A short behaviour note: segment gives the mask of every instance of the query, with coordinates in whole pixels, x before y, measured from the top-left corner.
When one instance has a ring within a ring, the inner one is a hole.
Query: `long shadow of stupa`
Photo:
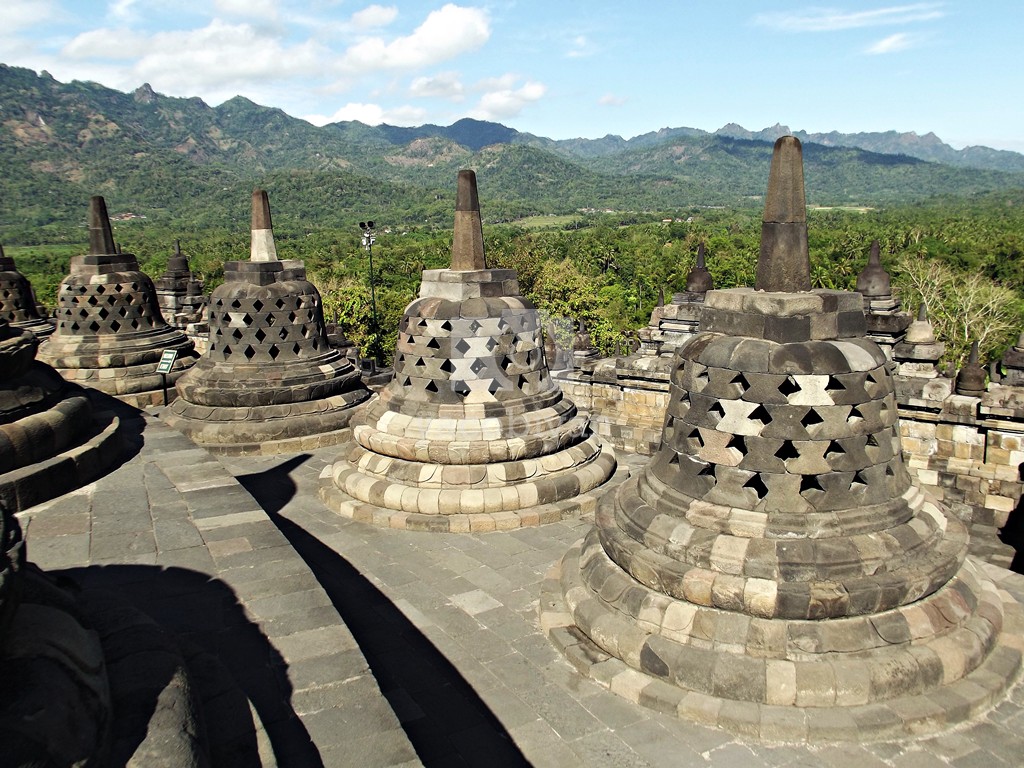
[[[313,572],[357,642],[384,696],[395,710],[408,737],[425,766],[456,765],[524,766],[529,764],[497,718],[470,685],[436,647],[381,592],[346,559],[279,512],[296,493],[296,486],[289,473],[311,457],[301,453],[263,472],[243,475],[236,478],[261,506]]]

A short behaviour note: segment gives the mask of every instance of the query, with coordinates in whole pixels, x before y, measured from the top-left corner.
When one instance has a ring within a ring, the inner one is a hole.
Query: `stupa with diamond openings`
[[[678,352],[661,447],[644,470],[601,499],[594,529],[567,553],[545,582],[541,602],[542,626],[577,668],[623,695],[654,708],[758,738],[781,741],[887,739],[925,732],[963,721],[997,701],[1019,674],[1022,647],[1020,607],[967,554],[968,532],[955,517],[911,482],[901,452],[894,387],[885,356],[866,336],[861,294],[810,289],[800,142],[785,136],[774,145],[756,287],[708,291],[699,334]]]
[[[353,428],[354,444],[337,459],[320,489],[327,506],[356,519],[391,527],[437,531],[486,531],[552,522],[594,507],[594,495],[612,476],[617,464],[612,453],[600,445],[584,417],[550,377],[544,352],[542,327],[535,307],[520,295],[515,271],[486,267],[475,173],[465,170],[459,172],[451,269],[424,271],[419,298],[407,307],[399,328],[394,378],[358,418]]]
[[[57,327],[40,348],[39,358],[56,368],[65,379],[94,388],[135,405],[143,406],[162,402],[163,380],[156,370],[164,350],[177,350],[177,358],[167,380],[173,383],[197,358],[193,343],[180,331],[168,326],[160,311],[153,282],[140,268],[134,254],[120,252],[115,245],[104,199],[95,195],[90,201],[89,223],[90,253],[71,258],[70,273],[58,287]]]
[[[204,447],[226,453],[253,454],[303,450],[339,443],[356,407],[370,396],[355,368],[343,353],[328,344],[320,294],[308,280],[302,260],[278,260],[267,193],[259,188],[253,192],[250,260],[227,262],[224,281],[209,297],[209,348],[191,371],[177,382],[178,397],[164,415],[164,420]]]
[[[0,246],[0,319],[5,320],[15,327],[32,331],[37,337],[44,338],[53,332],[54,326],[41,312],[30,284],[26,277],[18,271],[13,259],[5,255],[2,246]]]

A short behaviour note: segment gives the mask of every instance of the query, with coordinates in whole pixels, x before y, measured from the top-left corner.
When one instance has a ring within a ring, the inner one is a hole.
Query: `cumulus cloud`
[[[607,93],[599,97],[598,104],[602,106],[621,106],[625,104],[627,100],[626,97],[620,96],[611,93]]]
[[[0,35],[5,36],[16,31],[40,24],[53,18],[56,13],[54,3],[49,0],[4,0],[3,21],[4,30]]]
[[[501,78],[483,82],[485,87],[490,86],[480,99],[470,116],[484,120],[500,120],[517,116],[528,105],[541,99],[546,92],[546,87],[541,83],[534,81],[528,81],[518,88],[512,86],[515,76],[506,75]]]
[[[914,42],[913,37],[905,33],[897,33],[884,38],[865,49],[865,53],[874,55],[892,53],[908,49],[913,46]]]
[[[755,24],[789,32],[824,32],[883,25],[902,24],[934,20],[945,16],[941,3],[915,3],[869,10],[847,12],[833,9],[817,8],[796,12],[781,12],[760,14],[754,17]]]
[[[418,77],[413,80],[409,88],[410,94],[419,98],[440,98],[455,101],[462,101],[465,89],[457,72],[444,72],[431,77]]]
[[[330,116],[318,115],[307,115],[302,118],[313,124],[321,126],[330,123],[344,121],[357,121],[369,125],[378,125],[382,123],[401,126],[409,126],[421,124],[425,119],[426,111],[410,106],[402,106],[392,109],[386,109],[377,104],[367,103],[347,103]]]
[[[235,94],[240,84],[279,79],[295,75],[317,73],[322,66],[325,52],[314,40],[287,47],[274,37],[247,24],[231,24],[215,19],[205,27],[193,30],[165,32],[145,35],[124,30],[95,30],[78,35],[64,47],[63,54],[71,58],[86,59],[108,59],[117,57],[136,60],[130,70],[137,82],[149,81],[159,90],[176,94],[213,93],[208,98],[228,97]],[[112,39],[117,41],[117,45],[109,44]]]
[[[351,18],[351,22],[352,26],[358,29],[366,29],[386,27],[394,21],[398,14],[398,7],[390,6],[387,7],[375,4],[367,7],[353,14]]]
[[[407,36],[399,37],[389,42],[380,37],[371,37],[350,47],[342,57],[342,68],[351,72],[360,72],[428,67],[480,47],[490,38],[489,19],[483,10],[448,4],[430,13],[423,23]]]

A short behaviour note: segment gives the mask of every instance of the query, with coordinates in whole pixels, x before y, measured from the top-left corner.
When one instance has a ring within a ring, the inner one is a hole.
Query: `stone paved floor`
[[[154,609],[179,632],[217,648],[254,702],[280,765],[370,766],[374,765],[699,766],[951,766],[996,768],[1020,764],[1024,748],[1024,686],[1017,685],[1008,700],[972,725],[918,741],[840,746],[761,745],[634,706],[577,675],[537,628],[537,602],[543,573],[589,528],[586,519],[491,534],[429,534],[377,529],[338,517],[318,502],[318,476],[339,452],[337,448],[276,457],[215,459],[148,415],[142,451],[112,474],[85,489],[24,513],[30,558],[48,570],[82,566],[137,566],[128,575],[166,605]],[[211,614],[195,611],[192,588],[174,589],[174,576],[184,569],[206,574],[229,588],[245,612],[223,611],[222,625],[204,629]],[[264,643],[254,676],[251,653],[233,661],[235,639],[256,627]],[[1024,578],[1007,574],[1003,585],[1024,599]]]

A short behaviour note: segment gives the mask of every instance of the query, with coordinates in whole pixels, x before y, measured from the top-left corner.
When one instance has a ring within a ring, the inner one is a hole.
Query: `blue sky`
[[[732,121],[754,131],[778,123],[809,131],[932,131],[957,148],[972,143],[1024,152],[1024,60],[1019,39],[1024,32],[1024,2],[1013,0],[925,2],[756,2],[577,0],[404,1],[378,4],[340,0],[5,0],[0,15],[0,62],[48,71],[60,81],[93,80],[127,92],[148,81],[157,92],[174,96],[199,96],[213,106],[237,94],[319,124],[346,119],[398,125],[447,124],[466,116],[498,121],[517,129],[553,138],[631,136],[665,127],[689,126],[712,131]]]

